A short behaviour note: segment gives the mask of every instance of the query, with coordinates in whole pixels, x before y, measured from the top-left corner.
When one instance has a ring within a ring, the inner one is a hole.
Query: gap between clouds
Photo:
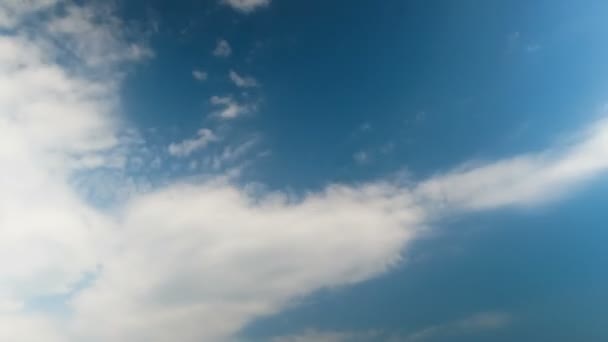
[[[13,31],[0,35],[0,166],[3,171],[0,190],[0,320],[11,323],[0,326],[0,339],[15,341],[229,341],[246,325],[262,315],[274,314],[300,298],[322,288],[343,286],[373,278],[401,262],[404,249],[440,218],[455,213],[536,204],[554,200],[608,170],[608,123],[599,120],[568,145],[479,165],[466,165],[410,185],[381,180],[357,185],[331,184],[324,190],[293,199],[283,192],[258,194],[221,178],[196,182],[176,181],[144,191],[132,191],[124,205],[112,212],[101,210],[80,197],[71,182],[80,159],[97,157],[91,169],[109,163],[105,156],[117,154],[129,159],[129,145],[121,136],[127,126],[119,115],[118,94],[125,64],[154,56],[151,51],[124,35],[126,25],[105,9],[45,1],[33,1],[3,25]],[[84,274],[97,274],[88,286],[64,299],[71,315],[63,317],[25,310],[26,304],[41,296],[69,294]],[[56,11],[45,20],[16,32],[21,19],[52,6],[67,6],[65,11]],[[175,153],[190,153],[209,141],[209,134],[199,132],[199,136],[186,144],[176,145]],[[229,109],[232,100],[216,97],[215,104]],[[0,7],[1,15],[17,11],[3,3]],[[103,37],[103,44],[92,45],[91,37]],[[67,50],[71,63],[63,64]]]

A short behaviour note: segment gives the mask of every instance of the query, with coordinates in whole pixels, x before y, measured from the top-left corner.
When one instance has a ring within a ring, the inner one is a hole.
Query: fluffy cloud
[[[217,57],[224,58],[229,57],[232,53],[232,49],[230,45],[226,40],[222,39],[218,40],[218,41],[216,46],[212,53],[213,53],[213,55]]]
[[[247,105],[240,104],[233,98],[229,96],[224,97],[214,96],[210,99],[211,104],[223,108],[215,112],[215,115],[222,119],[234,119],[244,114],[250,113],[252,111],[252,107]]]
[[[238,87],[240,88],[244,88],[257,87],[258,83],[256,79],[252,77],[248,76],[242,76],[233,70],[230,70],[229,75],[230,80]]]
[[[238,11],[242,13],[250,13],[259,8],[266,7],[270,4],[271,0],[221,0],[222,3],[229,6]]]
[[[25,304],[37,297],[69,293],[87,271],[94,270],[101,261],[102,244],[114,226],[112,220],[83,201],[71,185],[72,175],[81,169],[80,161],[86,160],[98,165],[120,145],[121,120],[117,115],[117,85],[114,80],[119,77],[119,65],[126,60],[120,57],[133,46],[122,38],[122,22],[87,23],[85,32],[68,29],[67,22],[82,23],[83,12],[95,17],[96,9],[41,1],[9,2],[2,4],[2,11],[14,14],[12,25],[18,25],[24,16],[52,5],[63,6],[62,16],[31,24],[13,32],[5,30],[0,36],[0,156],[0,166],[3,175],[0,181],[0,301],[0,339],[19,341],[58,341],[63,336],[49,317],[23,312]],[[85,51],[90,35],[107,37],[104,45],[96,45],[93,51]],[[92,53],[110,57],[102,66],[94,60]],[[78,68],[69,70],[58,61],[74,63]]]
[[[104,270],[93,286],[75,299],[74,305],[87,335],[92,333],[101,340],[158,341],[173,340],[178,332],[180,341],[219,340],[234,333],[247,322],[260,315],[274,313],[290,301],[322,287],[342,285],[360,281],[382,272],[399,261],[401,248],[414,234],[423,217],[419,209],[415,208],[410,197],[387,184],[372,184],[358,188],[334,186],[319,194],[312,194],[300,200],[288,200],[281,192],[257,198],[227,184],[175,185],[135,199],[128,206],[122,227],[121,245],[104,264]],[[97,322],[93,333],[88,322]]]
[[[218,140],[218,138],[211,130],[203,128],[197,132],[198,137],[197,138],[185,140],[179,143],[173,143],[169,145],[168,149],[169,153],[173,156],[180,157],[184,157],[188,156],[194,152],[201,149],[205,147],[210,143]]]
[[[175,182],[143,191],[134,191],[116,211],[104,211],[82,198],[73,183],[74,176],[84,170],[78,161],[86,160],[87,170],[108,165],[107,156],[129,158],[129,145],[121,136],[126,127],[119,114],[118,96],[123,64],[152,55],[141,43],[130,40],[123,23],[104,10],[70,5],[50,18],[18,32],[3,32],[0,36],[0,169],[0,309],[0,339],[15,341],[228,341],[245,325],[261,315],[276,313],[293,301],[318,289],[347,285],[374,277],[399,262],[404,248],[436,218],[454,211],[482,210],[511,205],[526,205],[551,200],[608,169],[608,124],[601,122],[594,125],[574,143],[534,154],[472,166],[465,166],[411,185],[381,181],[355,185],[330,185],[324,190],[293,199],[283,192],[260,194],[222,180]],[[24,311],[25,305],[47,295],[63,296],[71,315],[62,318]],[[211,103],[224,108],[217,115],[226,118],[235,117],[249,110],[230,98],[213,97]],[[193,151],[200,146],[204,133],[174,151]],[[10,9],[22,13],[44,10],[34,1],[31,8]],[[75,287],[87,273],[95,275],[86,286]],[[90,180],[84,187],[117,186]]]
[[[5,295],[11,300],[24,301],[28,296],[62,292],[81,277],[82,270],[94,266],[97,261],[91,253],[96,248],[91,245],[98,229],[104,225],[105,218],[82,202],[70,187],[69,178],[78,160],[95,156],[114,147],[119,142],[118,131],[119,121],[115,114],[115,86],[111,81],[98,78],[93,80],[74,72],[69,72],[56,63],[64,51],[40,41],[33,35],[0,35],[0,135],[2,139],[0,150],[0,166],[4,172],[0,184],[0,224],[3,228],[0,240],[2,257],[0,277],[3,285],[0,289],[0,302]]]

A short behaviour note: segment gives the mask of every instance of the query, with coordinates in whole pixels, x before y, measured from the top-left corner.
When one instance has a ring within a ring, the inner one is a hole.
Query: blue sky
[[[91,1],[35,0],[26,2],[0,2],[0,215],[0,339],[23,342],[138,341],[284,342],[453,341],[607,341],[604,318],[608,315],[606,229],[608,151],[607,4],[597,1],[510,1],[359,1],[214,0],[202,1]]]

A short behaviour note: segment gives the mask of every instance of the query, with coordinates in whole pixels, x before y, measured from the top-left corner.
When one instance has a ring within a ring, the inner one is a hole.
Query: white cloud
[[[0,312],[0,322],[3,322],[0,326],[0,340],[4,341],[27,342],[38,342],[42,341],[55,342],[67,342],[66,338],[61,333],[49,320],[44,317],[33,315],[25,315],[21,316],[11,315],[4,315]]]
[[[229,6],[238,11],[242,13],[250,13],[259,8],[267,7],[271,2],[271,0],[221,0],[222,3]]]
[[[129,189],[125,204],[110,212],[99,208],[82,198],[72,182],[76,174],[84,171],[77,161],[92,169],[110,162],[96,156],[128,156],[130,151],[120,133],[126,128],[118,112],[121,63],[139,60],[147,49],[134,53],[131,47],[143,45],[126,38],[121,21],[97,14],[93,8],[70,7],[66,12],[58,11],[50,21],[37,23],[40,34],[0,33],[0,200],[0,340],[23,341],[230,341],[240,329],[260,315],[276,313],[296,300],[319,289],[347,285],[374,277],[400,262],[403,250],[434,218],[456,211],[468,211],[543,202],[557,197],[608,169],[608,123],[598,122],[575,143],[542,152],[476,166],[467,166],[409,185],[380,181],[355,185],[329,185],[326,189],[295,199],[282,192],[254,195],[247,188],[216,180],[174,182],[147,190]],[[74,293],[74,285],[88,272],[96,275],[88,287],[79,290],[65,303],[72,312],[64,318],[23,311],[23,305],[41,296]],[[219,117],[236,117],[249,110],[229,98],[213,97],[212,104],[223,107]],[[117,189],[116,184],[85,177],[84,187]],[[59,65],[66,53],[76,59]]]
[[[57,0],[4,0],[0,5],[0,28],[12,29],[19,24],[24,19],[31,15],[52,7],[57,3]]]
[[[224,58],[229,57],[232,53],[232,49],[230,45],[226,40],[223,39],[219,39],[221,40],[218,40],[217,44],[214,50],[213,49],[213,54],[214,56]]]
[[[471,210],[490,209],[503,206],[520,205],[529,205],[557,198],[566,192],[571,192],[574,187],[608,169],[608,121],[600,121],[585,132],[582,140],[576,143],[539,153],[523,155],[512,158],[479,165],[465,165],[453,171],[429,179],[419,184],[415,190],[417,196],[433,204],[457,210]]]
[[[83,167],[105,166],[103,156],[110,156],[120,143],[121,119],[117,116],[118,88],[115,81],[119,75],[115,64],[124,61],[118,57],[92,63],[92,52],[101,56],[120,56],[133,45],[128,41],[122,41],[117,22],[111,21],[88,23],[84,31],[67,29],[64,23],[81,22],[83,12],[94,13],[95,9],[85,9],[67,3],[66,12],[59,12],[48,21],[31,22],[27,34],[16,27],[15,31],[3,31],[0,36],[0,166],[2,173],[0,180],[0,267],[0,339],[18,341],[57,341],[66,339],[51,317],[23,312],[24,304],[36,297],[68,293],[87,271],[94,270],[101,261],[100,257],[104,238],[114,227],[112,220],[83,201],[71,184],[72,177]],[[51,2],[35,1],[8,1],[0,6],[4,12],[9,8],[20,15],[29,11],[38,11],[50,6]],[[94,51],[86,52],[80,49],[90,43],[91,31],[95,37],[115,37],[104,41],[107,45],[95,45]],[[65,62],[65,56],[77,56],[76,67],[69,70],[57,60]],[[14,18],[10,25],[19,25],[20,18]]]
[[[0,298],[11,295],[15,300],[22,300],[31,295],[40,295],[64,291],[82,275],[82,269],[97,262],[91,252],[97,248],[90,246],[92,236],[83,232],[87,230],[95,232],[106,219],[80,201],[69,185],[70,174],[77,168],[78,160],[93,161],[98,153],[113,148],[118,142],[118,119],[115,114],[115,86],[109,78],[88,79],[83,75],[67,71],[53,61],[58,52],[55,46],[24,36],[7,34],[0,36],[0,133],[2,140],[0,150],[0,165],[3,175],[0,185],[0,223],[3,227],[0,243],[2,252],[1,271],[4,286],[0,290]]]
[[[192,71],[192,75],[195,80],[199,81],[203,81],[207,80],[208,76],[208,73],[205,71],[197,69],[196,69]]]
[[[414,236],[423,213],[412,205],[412,199],[389,184],[372,184],[361,187],[333,186],[322,193],[312,194],[300,200],[290,201],[281,193],[272,194],[256,199],[229,184],[178,184],[134,199],[126,209],[120,246],[104,264],[104,271],[93,287],[76,298],[74,304],[83,328],[92,329],[86,322],[96,322],[94,334],[101,340],[145,341],[154,336],[161,341],[175,340],[177,332],[180,341],[218,340],[234,333],[255,316],[274,313],[293,299],[323,287],[342,285],[360,281],[382,272],[399,261],[401,247]],[[117,314],[108,316],[108,309]]]
[[[128,42],[126,35],[130,28],[123,22],[113,15],[113,8],[100,6],[96,7],[69,6],[67,15],[55,18],[49,22],[47,30],[57,37],[57,43],[62,45],[63,49],[68,49],[73,55],[89,65],[98,67],[118,62],[139,61],[153,56],[153,52],[143,44],[134,42]]]
[[[162,341],[175,338],[174,332],[179,331],[181,341],[210,340],[225,340],[255,317],[276,313],[287,303],[321,288],[345,285],[364,280],[386,271],[400,261],[403,248],[423,230],[427,223],[449,212],[487,209],[509,205],[521,205],[553,198],[557,189],[572,185],[608,169],[608,126],[599,123],[583,140],[552,159],[543,159],[547,152],[515,159],[536,161],[532,167],[509,160],[451,172],[433,177],[414,186],[377,182],[356,186],[333,185],[319,193],[312,193],[301,199],[288,199],[284,193],[275,193],[259,198],[226,183],[179,184],[136,198],[126,207],[122,241],[125,252],[113,252],[105,264],[106,270],[94,286],[76,299],[75,304],[81,320],[99,322],[108,310],[124,313],[97,326],[103,339],[147,340],[152,335]],[[416,333],[411,339],[452,331],[497,326],[497,316],[477,317]],[[163,255],[162,262],[149,263],[159,252]],[[529,176],[536,180],[551,180],[538,184],[529,181]],[[129,317],[128,323],[119,317]],[[209,324],[201,327],[201,320]]]
[[[230,70],[229,75],[230,80],[238,87],[243,88],[257,87],[259,85],[256,79],[252,77],[248,76],[241,76],[233,70]]]
[[[223,108],[215,112],[215,115],[222,119],[233,119],[238,117],[244,114],[250,113],[253,109],[251,106],[239,104],[235,99],[229,96],[224,97],[214,96],[210,99],[211,104]]]
[[[188,156],[194,152],[201,149],[206,147],[210,143],[218,140],[218,138],[210,129],[202,128],[197,133],[198,137],[193,139],[188,139],[178,143],[171,143],[168,148],[169,153],[173,156],[178,157],[184,157]]]

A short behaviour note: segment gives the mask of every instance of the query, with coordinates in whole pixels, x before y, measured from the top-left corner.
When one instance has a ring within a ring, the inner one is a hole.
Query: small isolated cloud
[[[210,143],[218,140],[217,136],[209,129],[203,128],[197,132],[198,137],[193,139],[188,139],[178,143],[173,143],[169,145],[168,150],[171,155],[177,157],[186,157],[196,151],[206,147]]]
[[[267,7],[270,4],[271,0],[221,0],[221,3],[229,6],[235,10],[245,14],[250,13],[254,11],[259,8]]]
[[[203,81],[207,80],[208,76],[208,73],[205,71],[198,69],[196,69],[192,71],[192,75],[195,80],[199,81]]]
[[[230,45],[226,40],[222,39],[218,40],[218,41],[216,46],[212,53],[213,53],[213,55],[217,57],[224,58],[229,57],[232,53],[232,49]]]
[[[213,96],[210,100],[211,104],[218,107],[223,107],[214,113],[217,117],[224,119],[233,119],[238,117],[251,111],[251,107],[247,105],[243,105],[238,103],[235,99],[230,96],[221,97],[217,96]]]
[[[233,70],[230,70],[229,75],[230,80],[238,87],[243,88],[257,87],[259,85],[256,79],[252,77],[248,76],[242,76]]]

